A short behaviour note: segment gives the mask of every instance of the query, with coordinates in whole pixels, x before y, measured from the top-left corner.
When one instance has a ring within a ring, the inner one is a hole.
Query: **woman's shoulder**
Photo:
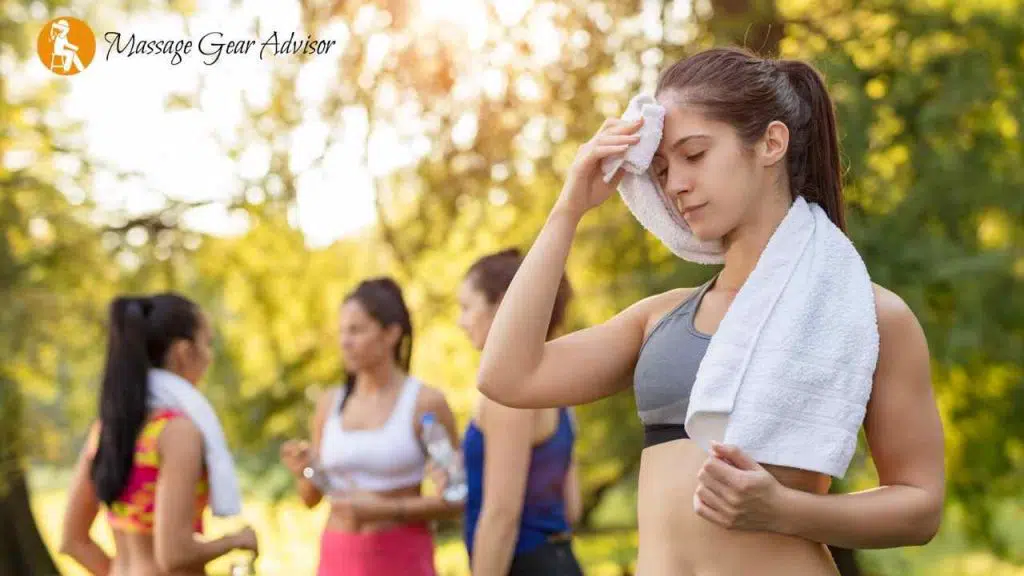
[[[339,395],[345,392],[345,384],[337,384],[323,389],[316,398],[316,410],[319,412],[328,409],[337,399]]]
[[[178,412],[173,415],[167,414],[163,418],[157,419],[151,418],[146,428],[140,436],[140,440],[150,440],[160,453],[164,453],[168,447],[180,447],[190,451],[195,449],[202,450],[202,434],[198,426],[185,414]]]
[[[909,306],[898,294],[878,284],[874,284],[874,307],[879,328],[879,361],[876,370],[876,379],[897,382],[910,382],[917,376],[924,374],[926,379],[931,354],[929,350],[928,339],[924,328]]]
[[[442,390],[423,381],[414,377],[409,377],[418,384],[419,388],[418,390],[415,404],[418,412],[431,411],[448,407],[446,396]]]
[[[693,296],[700,290],[701,286],[692,287],[676,288],[650,296],[637,302],[628,309],[632,311],[643,324],[646,335],[664,316],[677,308]]]
[[[182,418],[188,418],[187,414],[179,409],[171,408],[157,408],[148,415],[146,424],[159,423]]]
[[[916,316],[908,304],[896,293],[878,284],[873,284],[875,302],[876,316],[880,332],[896,329],[907,329],[919,324]]]

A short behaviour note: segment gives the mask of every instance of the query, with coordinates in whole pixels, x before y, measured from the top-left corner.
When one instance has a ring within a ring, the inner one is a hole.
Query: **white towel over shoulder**
[[[169,408],[182,411],[188,416],[200,431],[203,438],[203,451],[210,489],[210,503],[212,512],[217,516],[232,516],[241,513],[241,495],[235,469],[234,461],[228,446],[219,420],[208,400],[188,381],[169,371],[158,369],[150,369],[148,379],[149,406],[155,408]]]
[[[851,242],[829,219],[821,207],[798,197],[767,245],[751,275],[738,292],[710,342],[696,376],[685,423],[687,433],[707,451],[711,440],[736,445],[760,463],[793,467],[843,477],[853,455],[870,395],[879,346],[873,287],[864,264]]]

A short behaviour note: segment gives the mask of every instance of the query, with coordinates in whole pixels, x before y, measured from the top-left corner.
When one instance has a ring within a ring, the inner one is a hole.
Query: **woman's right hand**
[[[610,182],[605,182],[600,162],[607,157],[623,154],[630,146],[639,142],[640,138],[637,133],[643,123],[643,118],[633,121],[611,118],[606,120],[594,136],[580,147],[570,169],[557,204],[568,210],[576,217],[582,217],[585,212],[599,205],[612,195],[624,173],[621,168]]]
[[[231,536],[232,540],[232,548],[236,550],[244,550],[253,552],[256,556],[259,553],[257,537],[253,529],[248,526],[235,533]]]
[[[298,477],[303,477],[303,470],[312,462],[312,450],[309,442],[302,440],[289,440],[282,445],[280,449],[280,457],[283,463],[292,473]]]

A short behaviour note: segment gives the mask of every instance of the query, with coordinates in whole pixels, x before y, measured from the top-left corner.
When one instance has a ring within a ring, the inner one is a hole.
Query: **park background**
[[[0,15],[0,574],[82,573],[56,550],[70,469],[95,414],[108,303],[116,294],[176,290],[195,298],[214,319],[216,359],[203,387],[221,415],[242,470],[248,515],[261,536],[260,574],[311,574],[325,510],[302,510],[276,457],[282,440],[305,435],[313,401],[343,372],[334,330],[340,300],[361,278],[388,273],[400,281],[415,318],[414,373],[446,393],[463,426],[473,409],[476,354],[455,324],[455,290],[468,265],[483,253],[511,246],[527,249],[546,216],[577,146],[638,90],[651,90],[659,70],[680,57],[710,45],[737,44],[766,55],[812,60],[826,75],[839,116],[850,233],[876,281],[900,294],[923,322],[932,352],[934,383],[945,427],[948,480],[947,512],[940,534],[924,548],[856,552],[860,573],[876,575],[1024,575],[1024,289],[1024,152],[1024,5],[1015,0],[561,0],[216,0],[5,1]],[[642,434],[630,393],[579,408],[584,523],[576,545],[590,575],[629,574],[635,558],[635,493]],[[593,325],[652,292],[703,282],[715,269],[681,262],[641,228],[615,198],[584,219],[568,265],[577,295],[570,308],[570,328]],[[184,39],[219,30],[228,38],[265,38],[274,32],[339,41],[327,56],[225,56],[210,66],[195,52],[174,66],[168,56],[107,56],[106,31],[148,39]],[[83,73],[65,78],[51,73],[36,54],[36,38],[48,20],[71,15],[88,22],[97,36],[96,57]],[[438,566],[444,576],[468,573],[456,525],[443,526]],[[876,481],[863,447],[837,490],[860,490]],[[109,530],[101,519],[93,533],[109,546]],[[213,573],[225,574],[229,557],[210,566]],[[229,526],[213,520],[213,534]]]

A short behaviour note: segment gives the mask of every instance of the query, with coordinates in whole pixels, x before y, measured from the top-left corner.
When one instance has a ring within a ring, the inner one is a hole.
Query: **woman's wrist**
[[[771,527],[772,532],[788,535],[799,535],[799,527],[800,496],[805,494],[799,491],[779,484],[769,501],[773,520]]]
[[[223,542],[226,548],[225,553],[239,549],[241,546],[242,530],[238,530],[223,537]]]
[[[561,196],[556,202],[549,214],[549,221],[561,220],[575,227],[581,220],[585,212],[570,205],[570,203]]]

